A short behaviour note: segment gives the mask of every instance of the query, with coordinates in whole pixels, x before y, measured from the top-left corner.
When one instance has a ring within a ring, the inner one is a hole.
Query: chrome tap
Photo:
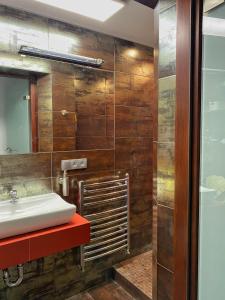
[[[17,195],[17,190],[12,190],[9,192],[10,198],[11,196],[11,201],[12,203],[16,203],[18,198]]]

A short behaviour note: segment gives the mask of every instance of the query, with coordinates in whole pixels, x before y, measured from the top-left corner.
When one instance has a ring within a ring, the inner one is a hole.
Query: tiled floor
[[[119,282],[111,281],[106,283],[100,286],[93,288],[86,292],[72,297],[66,300],[129,300],[152,299],[152,251],[149,251],[142,254],[122,262],[115,267],[115,271],[116,273],[115,278]],[[132,296],[126,291],[128,290],[132,294],[137,296]],[[126,289],[126,290],[121,286],[123,285]],[[120,278],[117,277],[118,273]]]
[[[115,282],[111,280],[111,282],[106,283],[98,287],[96,287],[86,292],[72,297],[66,300],[136,300],[132,296],[127,293],[124,289]]]
[[[126,281],[133,285],[143,293],[150,299],[152,299],[152,251],[149,251],[142,254],[127,260],[121,263],[116,267],[116,271],[121,277],[126,279]]]

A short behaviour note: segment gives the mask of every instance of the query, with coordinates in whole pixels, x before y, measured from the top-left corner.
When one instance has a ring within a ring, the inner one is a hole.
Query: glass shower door
[[[199,233],[199,281],[198,300],[225,300],[225,4],[223,0],[205,0],[204,6],[203,29],[203,53],[202,76],[202,105],[201,154],[201,171]]]

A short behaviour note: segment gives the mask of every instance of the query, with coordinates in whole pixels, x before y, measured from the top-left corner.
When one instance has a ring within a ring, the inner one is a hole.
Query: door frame
[[[203,19],[203,0],[198,0],[195,2],[194,15],[195,22],[193,28],[193,55],[192,96],[193,100],[192,107],[192,130],[191,165],[192,165],[191,182],[191,196],[190,207],[191,211],[190,232],[190,262],[189,285],[189,295],[191,300],[197,300],[198,296],[198,258],[199,236],[199,206],[200,196],[199,192],[200,182],[200,175],[201,129],[201,123],[202,85],[202,43],[203,35],[202,31],[203,25],[202,23]]]
[[[176,89],[177,97],[176,110],[175,167],[176,171],[175,190],[175,209],[174,232],[174,258],[175,262],[174,281],[174,300],[197,300],[198,286],[198,232],[199,210],[199,197],[200,149],[201,111],[201,78],[202,56],[202,24],[203,0],[177,0],[177,56],[176,61],[177,69],[176,73],[177,79],[177,85]]]

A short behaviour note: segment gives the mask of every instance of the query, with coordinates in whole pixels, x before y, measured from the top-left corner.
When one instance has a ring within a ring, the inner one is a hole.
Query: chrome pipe
[[[116,224],[120,222],[127,221],[127,216],[116,220],[115,220],[101,224],[95,225],[92,226],[91,229],[94,230],[96,229],[108,227],[110,225]]]
[[[89,245],[84,247],[86,249],[84,250],[90,249],[103,245],[110,243],[114,241],[119,240],[123,238],[127,237],[127,233],[125,234],[123,234],[114,238],[107,240],[97,243]],[[124,240],[126,240],[125,238]]]
[[[107,187],[105,188],[94,189],[88,190],[85,189],[84,192],[84,194],[91,194],[100,192],[104,192],[109,190],[113,190],[115,189],[127,187],[127,185],[126,184],[122,184],[120,185]]]
[[[121,190],[113,192],[112,192],[105,194],[99,194],[92,196],[84,196],[84,200],[88,200],[97,199],[101,197],[107,197],[121,193],[126,193],[127,191],[127,189],[123,190]]]
[[[130,220],[130,180],[128,172],[126,175],[127,192],[127,219]],[[130,226],[130,222],[128,220],[128,246],[127,253],[130,254],[130,250],[131,240],[130,236],[131,234],[130,235],[131,230]]]
[[[128,210],[127,209],[127,205],[124,206],[110,210],[106,210],[106,211],[94,214],[86,215],[84,216],[89,219],[93,217],[93,218],[107,214],[108,214],[124,209]]]
[[[122,229],[121,229],[111,233],[109,233],[105,235],[94,238],[91,239],[91,242],[93,242],[106,238],[113,236],[119,233],[123,233],[128,231],[127,230],[126,228]]]
[[[86,252],[85,253],[85,257],[87,256],[91,256],[90,255],[98,253],[103,251],[106,250],[113,248],[114,246],[118,246],[122,244],[127,243],[127,241],[125,240],[123,240],[112,244],[108,246],[103,247],[98,249]]]
[[[91,232],[91,236],[99,235],[99,234],[103,233],[108,232],[119,227],[119,228],[121,227],[125,227],[127,230],[127,225],[128,225],[126,221],[125,223],[116,225],[109,228],[93,232]]]
[[[85,190],[88,186],[89,187],[103,185],[107,184],[111,184],[119,182],[122,182],[126,181],[126,178],[120,178],[122,179],[118,179],[109,181],[99,182],[87,184],[87,182],[84,186]]]
[[[112,219],[116,217],[119,217],[124,215],[127,214],[127,211],[125,211],[123,212],[109,216],[101,218],[94,220],[89,220],[91,224],[95,224],[98,223],[96,224],[103,222],[101,221],[106,221]],[[93,226],[92,227],[93,229]]]
[[[83,195],[83,191],[84,181],[80,181],[78,185],[79,185],[79,197],[78,201],[79,209],[80,214],[82,215],[83,210],[82,203]],[[80,247],[80,261],[82,272],[84,272],[85,263],[84,258],[84,247],[82,244]]]
[[[11,287],[10,288],[19,286],[22,282],[24,277],[23,272],[23,266],[24,265],[21,264],[17,265],[18,277],[18,279],[14,282],[12,282],[11,283],[10,278],[9,274],[8,269],[3,270],[3,278],[5,283],[7,287]]]
[[[128,244],[124,245],[113,250],[106,252],[102,254],[100,254],[96,256],[89,258],[85,258],[84,261],[86,262],[98,259],[99,258],[112,254],[125,248],[127,248],[128,245],[126,245]]]
[[[113,202],[119,200],[125,199],[128,197],[125,195],[122,196],[113,198],[101,200],[93,202],[83,204],[84,207],[99,205],[103,203],[108,203]]]

